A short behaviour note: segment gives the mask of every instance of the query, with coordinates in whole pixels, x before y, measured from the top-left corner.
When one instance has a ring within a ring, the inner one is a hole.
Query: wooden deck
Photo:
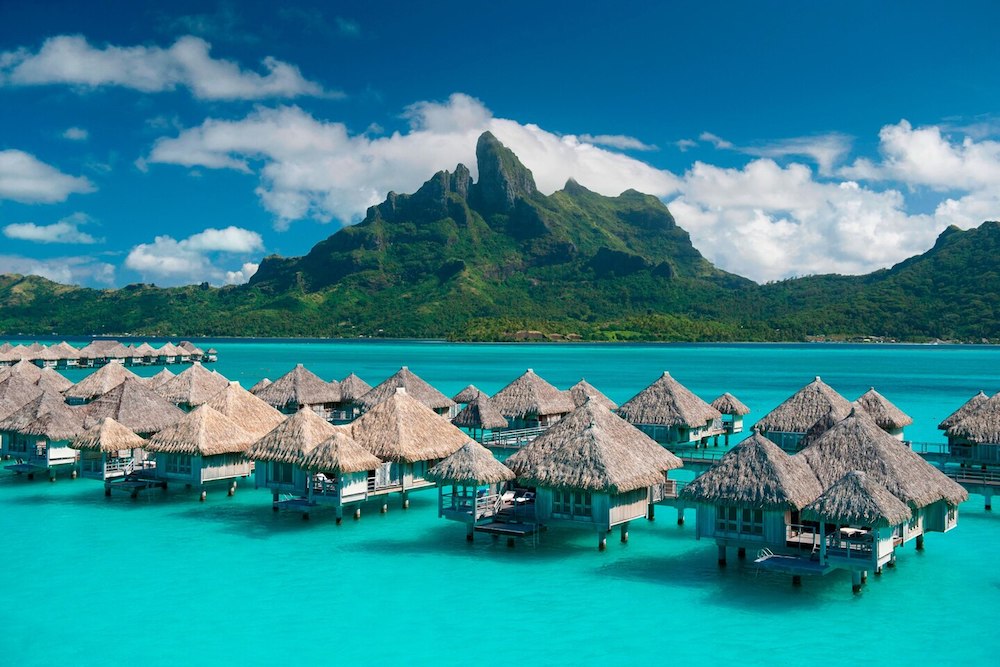
[[[166,481],[134,474],[105,481],[105,496],[111,496],[113,491],[123,491],[128,493],[132,499],[136,498],[139,492],[155,488],[166,489],[168,485]]]
[[[759,556],[754,562],[759,568],[768,571],[796,575],[825,575],[834,569],[826,564],[822,564],[817,560],[802,556],[775,554],[768,552]]]

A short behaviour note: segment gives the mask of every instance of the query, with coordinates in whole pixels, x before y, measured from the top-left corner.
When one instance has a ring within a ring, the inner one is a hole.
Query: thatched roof
[[[82,408],[87,416],[86,424],[88,427],[103,418],[110,417],[139,434],[148,434],[157,432],[177,422],[185,414],[181,410],[138,380],[128,378],[117,386]]]
[[[980,403],[967,413],[946,431],[948,436],[962,438],[975,443],[1000,443],[1000,392]]]
[[[552,415],[569,413],[576,407],[571,398],[536,374],[530,368],[490,398],[491,402],[498,411],[507,418],[522,418],[529,415]]]
[[[615,410],[618,408],[617,404],[584,379],[582,379],[568,390],[567,390],[576,408],[582,405],[589,399],[595,400],[600,404],[610,410]]]
[[[473,441],[469,441],[457,451],[441,461],[428,470],[426,478],[441,483],[464,484],[490,484],[513,480],[515,476],[513,472],[502,463],[498,461],[488,449],[480,444]]]
[[[552,426],[528,445],[507,459],[506,464],[523,483],[537,486],[613,493],[630,491],[663,482],[666,471],[682,466],[681,461],[638,429],[594,401],[588,401]]]
[[[722,414],[670,376],[668,372],[664,372],[662,376],[624,404],[618,410],[618,414],[632,424],[675,426],[704,426],[708,421],[720,418]]]
[[[254,436],[243,429],[234,421],[207,405],[202,405],[185,415],[175,424],[164,429],[150,438],[145,448],[147,451],[205,456],[245,452],[255,440]]]
[[[426,405],[400,388],[388,398],[372,407],[358,419],[351,423],[351,433],[355,440],[370,452],[384,461],[411,462],[443,458],[455,452],[469,440],[468,436]]]
[[[70,446],[79,450],[95,450],[106,453],[116,453],[122,450],[128,450],[145,447],[146,440],[137,435],[133,431],[109,417],[102,419],[72,439]]]
[[[412,372],[405,365],[394,374],[365,394],[357,401],[367,410],[395,395],[398,388],[403,388],[410,397],[414,398],[433,410],[451,409],[456,403]]]
[[[73,383],[58,372],[49,367],[40,369],[40,376],[36,383],[44,390],[60,393],[73,386]]]
[[[341,396],[338,384],[326,382],[305,368],[301,363],[296,367],[270,384],[255,392],[256,396],[270,405],[279,408],[287,406],[317,405],[340,402]]]
[[[176,357],[179,353],[179,348],[171,342],[165,342],[157,351],[157,356]]]
[[[876,482],[886,487],[892,494],[915,508],[920,508],[942,499],[956,505],[969,497],[964,489],[901,442],[881,429],[864,411],[853,410],[849,416],[831,427],[798,454],[806,460],[825,489],[831,486],[847,473],[853,471],[864,471]]]
[[[144,342],[139,345],[135,347],[133,353],[139,356],[145,357],[148,356],[156,356],[158,351],[148,343]]]
[[[0,431],[31,435],[43,436],[51,440],[67,440],[82,431],[84,426],[82,416],[79,412],[65,403],[59,394],[44,392],[0,422]]]
[[[373,455],[355,441],[350,435],[349,427],[335,427],[336,433],[314,447],[302,457],[300,465],[307,470],[318,471],[331,471],[345,473],[349,473],[373,470],[382,465],[382,461]]]
[[[27,379],[19,376],[12,376],[0,381],[0,420],[6,418],[43,393],[42,389]]]
[[[230,382],[227,387],[210,399],[206,404],[237,422],[242,428],[258,439],[264,436],[285,420],[286,416],[251,393],[243,389],[238,382]]]
[[[146,386],[155,391],[158,388],[163,384],[176,376],[169,369],[165,368],[154,375],[143,379]]]
[[[743,416],[751,412],[750,408],[729,392],[726,392],[721,395],[712,401],[710,405],[724,415]]]
[[[851,471],[845,475],[802,511],[802,519],[859,526],[882,527],[897,526],[909,520],[912,515],[911,509],[904,503],[862,471]]]
[[[144,381],[120,363],[108,363],[67,389],[64,393],[65,397],[86,401],[101,395],[112,389],[127,378]]]
[[[13,347],[9,342],[5,342],[1,344],[0,345],[0,353],[5,353],[9,351]]]
[[[860,407],[871,416],[878,425],[885,430],[902,428],[913,423],[913,419],[902,411],[872,387],[855,401],[855,405]]]
[[[50,349],[58,354],[60,359],[80,359],[80,351],[76,348],[65,341],[60,342],[60,343],[53,345]]]
[[[353,372],[339,382],[339,386],[341,393],[341,401],[345,403],[352,403],[356,402],[364,395],[373,389],[370,385]]]
[[[960,421],[966,416],[974,411],[984,402],[989,398],[981,389],[977,394],[972,397],[940,423],[937,428],[941,430],[946,430]]]
[[[482,393],[475,385],[469,384],[459,392],[452,397],[453,401],[458,404],[466,404],[468,403]]]
[[[467,428],[486,429],[498,429],[505,428],[510,424],[495,407],[489,397],[481,393],[478,397],[471,399],[452,421],[454,425]]]
[[[204,351],[200,348],[189,341],[181,341],[179,344],[179,348],[184,351],[191,355],[203,355]]]
[[[845,417],[853,410],[851,403],[825,383],[817,376],[813,381],[802,388],[766,415],[756,422],[756,428],[762,432],[808,433],[816,424],[825,421],[829,426]]]
[[[202,366],[199,362],[195,362],[189,367],[174,377],[158,386],[156,391],[169,401],[177,405],[186,404],[192,406],[202,405],[227,386],[228,380],[220,374],[209,371]]]
[[[246,453],[247,458],[257,461],[273,461],[298,465],[306,454],[319,444],[337,433],[337,429],[309,408],[304,407],[281,423],[253,444]]]
[[[20,377],[29,381],[34,384],[38,384],[42,374],[42,370],[27,359],[22,359],[13,365],[0,370],[0,381],[13,376]]]
[[[683,497],[704,504],[738,506],[764,510],[799,510],[817,498],[823,490],[813,471],[803,459],[789,455],[767,438],[756,432],[731,450],[711,468],[686,486],[682,491]]]
[[[268,377],[264,377],[255,384],[249,389],[250,392],[256,395],[260,390],[272,384],[272,382]]]

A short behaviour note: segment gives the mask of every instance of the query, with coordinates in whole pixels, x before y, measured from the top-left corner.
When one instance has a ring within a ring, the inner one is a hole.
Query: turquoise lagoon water
[[[536,545],[465,541],[463,526],[437,519],[435,491],[413,494],[408,512],[393,504],[384,516],[375,504],[364,506],[362,519],[336,526],[331,512],[319,510],[308,523],[291,513],[272,514],[269,494],[244,481],[235,497],[213,488],[205,504],[183,489],[106,499],[98,481],[62,479],[53,484],[0,473],[0,539],[5,575],[0,583],[0,665],[365,664],[774,664],[858,661],[891,664],[993,664],[1000,644],[990,619],[1000,604],[1000,517],[986,513],[978,495],[962,506],[959,527],[947,535],[931,534],[922,553],[907,545],[895,569],[870,579],[861,595],[851,595],[849,575],[838,572],[793,589],[787,577],[760,573],[733,558],[726,570],[716,568],[714,543],[695,541],[693,511],[681,527],[672,508],[660,507],[656,522],[635,522],[627,546],[610,539],[608,551],[599,553],[593,534],[551,529]],[[799,345],[463,345],[417,342],[317,342],[204,340],[220,351],[219,372],[248,386],[265,376],[275,379],[299,361],[328,380],[354,371],[373,385],[405,364],[450,396],[470,382],[491,393],[530,367],[557,386],[567,387],[583,377],[621,403],[666,370],[706,400],[730,390],[753,409],[752,422],[817,374],[851,400],[873,385],[917,420],[906,432],[915,440],[940,441],[935,425],[977,390],[1000,391],[1000,349],[990,347]]]

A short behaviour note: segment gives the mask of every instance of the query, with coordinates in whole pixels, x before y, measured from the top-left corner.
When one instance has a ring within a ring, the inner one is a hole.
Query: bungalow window
[[[166,472],[169,473],[183,475],[190,475],[192,467],[191,464],[191,456],[184,454],[168,454],[166,460]]]
[[[736,533],[757,536],[763,536],[763,510],[757,509],[717,506],[716,528],[718,532]]]
[[[272,470],[273,482],[281,484],[293,484],[293,465],[288,462],[274,462],[272,465]]]
[[[553,513],[584,518],[592,518],[592,494],[588,492],[555,491],[553,495]]]
[[[16,435],[10,438],[10,451],[14,452],[27,453],[27,437]]]

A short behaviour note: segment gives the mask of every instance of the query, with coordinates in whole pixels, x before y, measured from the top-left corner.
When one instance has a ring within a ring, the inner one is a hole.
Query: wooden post
[[[361,508],[357,507],[355,510],[354,515],[354,519],[358,521],[361,517]]]
[[[924,536],[925,535],[921,534],[916,537],[915,543],[916,541],[916,550],[921,551],[924,549]]]
[[[385,514],[388,510],[388,507],[386,503],[383,503],[382,507],[381,508],[381,513]]]
[[[985,501],[984,509],[988,512],[992,510],[991,502],[992,498],[992,493],[987,489],[984,495]]]
[[[892,550],[894,551],[890,554],[890,558],[886,566],[886,567],[891,568],[895,568],[896,564],[895,550]]]
[[[624,522],[626,523],[621,524],[620,531],[620,540],[622,544],[628,543],[629,536],[628,533],[628,522]]]
[[[469,543],[474,541],[474,523],[467,523],[467,530],[466,539]]]
[[[402,492],[402,509],[407,510],[409,507],[409,501],[407,492],[404,489]]]
[[[677,511],[677,525],[681,526],[684,525],[684,509],[682,506],[678,506]]]
[[[203,502],[205,501],[207,496],[207,492],[203,490],[202,490],[200,494],[199,500]]]
[[[109,483],[105,483],[104,492],[105,497],[109,497],[112,495],[111,492],[111,487]]]
[[[718,563],[719,567],[726,567],[726,547],[723,545],[718,545]]]
[[[343,505],[338,503],[336,507],[336,525],[341,525],[343,518]]]
[[[801,575],[793,575],[792,578],[792,585],[796,587],[801,587],[802,583]]]
[[[598,531],[598,547],[599,551],[606,551],[606,543],[607,539],[606,536],[606,532],[602,531]]]
[[[862,586],[862,576],[860,571],[856,570],[851,570],[852,580],[852,593],[860,593]]]
[[[647,512],[647,520],[651,522],[655,521],[655,504],[649,502]]]
[[[862,571],[861,574],[861,579],[862,583],[867,583],[868,576],[867,575],[867,571]]]
[[[745,547],[739,547],[737,553],[738,559],[741,560],[745,560],[746,558],[746,551]]]
[[[279,494],[276,492],[272,494],[272,510],[276,513],[279,509],[278,503],[279,501]]]

